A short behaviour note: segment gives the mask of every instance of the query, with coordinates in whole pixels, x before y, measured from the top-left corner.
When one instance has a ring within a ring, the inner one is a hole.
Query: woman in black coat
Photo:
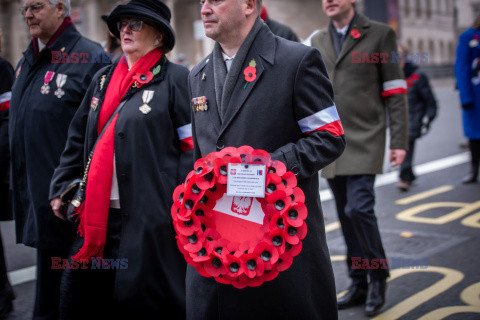
[[[83,177],[85,166],[89,163],[84,203],[77,208],[79,236],[74,245],[70,262],[59,261],[51,267],[67,268],[62,279],[61,313],[64,319],[89,318],[95,310],[95,316],[147,319],[170,313],[177,319],[185,318],[185,275],[186,263],[176,245],[175,234],[170,213],[174,188],[183,181],[193,165],[191,130],[187,83],[188,70],[167,60],[164,54],[173,48],[175,38],[170,23],[170,9],[158,0],[134,0],[114,9],[107,19],[110,31],[121,40],[126,57],[117,64],[103,69],[97,73],[69,130],[68,142],[52,180],[50,194],[54,211],[59,215],[60,196]],[[105,311],[100,316],[98,310]]]
[[[407,84],[409,115],[409,147],[405,159],[400,168],[400,180],[397,185],[400,190],[405,191],[409,190],[412,183],[416,178],[413,169],[413,159],[416,140],[427,133],[431,123],[437,115],[437,104],[427,77],[424,73],[418,71],[418,66],[410,62],[403,64],[403,69]]]

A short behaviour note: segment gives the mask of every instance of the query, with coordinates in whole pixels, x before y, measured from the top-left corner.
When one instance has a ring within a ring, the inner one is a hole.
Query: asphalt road
[[[480,204],[480,184],[465,186],[459,182],[469,169],[467,150],[459,147],[464,141],[461,124],[461,115],[457,93],[454,89],[454,82],[450,78],[432,81],[439,106],[439,114],[428,135],[419,140],[415,160],[418,178],[409,192],[401,192],[395,187],[397,172],[385,162],[385,173],[377,178],[376,192],[377,196],[376,211],[385,248],[392,267],[387,294],[387,303],[375,319],[480,319]],[[30,319],[33,307],[35,284],[35,250],[15,243],[13,222],[1,222],[1,228],[10,278],[16,291],[15,310],[8,319]],[[321,179],[322,203],[326,219],[327,241],[330,249],[338,295],[347,289],[349,282],[345,260],[345,245],[337,220],[335,207],[325,181]],[[339,319],[366,319],[361,306],[339,311]]]

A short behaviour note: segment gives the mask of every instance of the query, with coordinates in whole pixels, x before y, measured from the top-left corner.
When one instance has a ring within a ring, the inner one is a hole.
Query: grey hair
[[[69,17],[71,13],[71,9],[70,0],[48,0],[49,2],[52,6],[56,6],[59,2],[62,2],[64,6],[64,11],[63,16],[65,17]]]

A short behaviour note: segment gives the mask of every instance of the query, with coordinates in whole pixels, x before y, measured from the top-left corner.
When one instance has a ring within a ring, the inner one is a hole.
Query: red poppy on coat
[[[133,80],[134,80],[137,87],[139,88],[145,84],[150,82],[153,78],[153,73],[149,71],[145,72],[138,72],[133,76]]]
[[[256,68],[251,66],[249,66],[244,69],[245,80],[248,82],[252,82],[255,81],[256,77]]]
[[[358,39],[361,35],[359,31],[357,31],[359,30],[355,28],[355,30],[354,28],[351,32],[351,36],[355,39]]]

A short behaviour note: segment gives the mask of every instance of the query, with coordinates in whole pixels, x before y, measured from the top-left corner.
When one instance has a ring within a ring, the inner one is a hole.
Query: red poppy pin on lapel
[[[350,34],[354,39],[358,39],[361,35],[356,26],[355,25]]]
[[[153,74],[151,71],[146,71],[148,72],[139,72],[134,75],[133,78],[135,82],[134,83],[137,88],[139,88],[143,85],[151,81],[154,75]]]
[[[249,66],[244,69],[244,72],[246,83],[244,87],[245,88],[246,88],[249,82],[252,82],[256,80],[256,63],[254,59],[253,58],[249,64]]]

